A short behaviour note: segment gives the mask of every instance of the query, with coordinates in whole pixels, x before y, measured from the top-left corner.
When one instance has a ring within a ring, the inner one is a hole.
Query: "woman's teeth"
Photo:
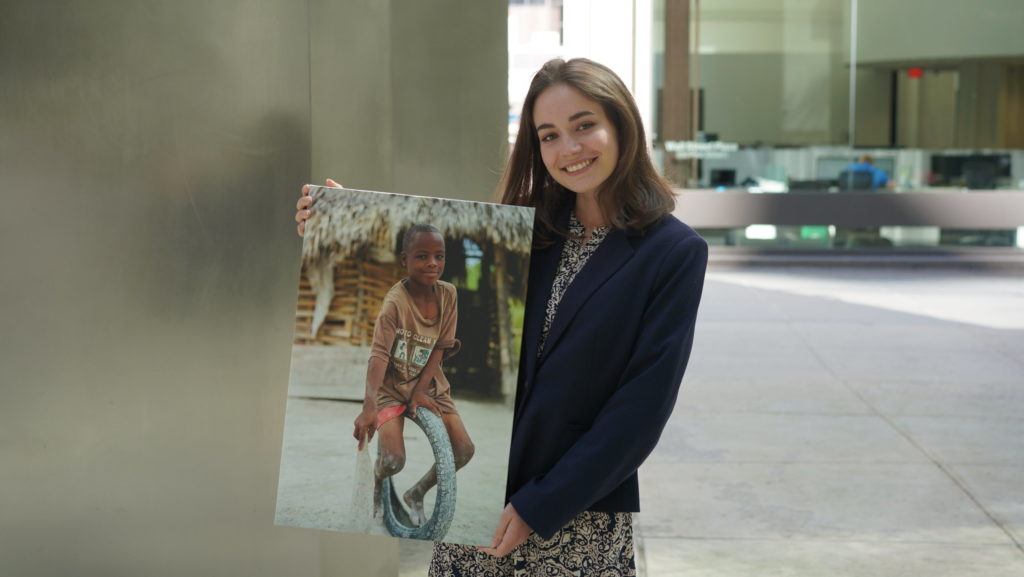
[[[593,163],[594,159],[590,159],[573,165],[567,166],[564,170],[571,174],[589,166],[589,165]]]

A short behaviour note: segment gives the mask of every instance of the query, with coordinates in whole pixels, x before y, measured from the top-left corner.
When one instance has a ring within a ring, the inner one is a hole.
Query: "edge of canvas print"
[[[315,208],[305,227],[275,523],[284,525],[480,545],[488,545],[503,505],[534,214],[533,208],[359,190],[311,187]]]

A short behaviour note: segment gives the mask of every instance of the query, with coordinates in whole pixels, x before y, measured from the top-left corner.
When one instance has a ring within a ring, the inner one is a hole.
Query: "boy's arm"
[[[366,376],[365,391],[362,413],[355,420],[353,435],[359,443],[359,447],[361,451],[365,443],[372,438],[376,429],[377,411],[377,396],[384,379],[390,359],[390,354],[395,338],[397,327],[397,310],[392,302],[386,300],[376,322]]]
[[[441,372],[440,364],[445,350],[435,347],[432,351],[425,366],[421,371],[412,392],[414,394],[417,392],[426,392],[429,388],[430,384]]]
[[[376,401],[378,392],[382,384],[387,369],[388,363],[376,356],[372,356],[369,361],[366,375],[365,394],[363,402],[363,406],[376,408]]]

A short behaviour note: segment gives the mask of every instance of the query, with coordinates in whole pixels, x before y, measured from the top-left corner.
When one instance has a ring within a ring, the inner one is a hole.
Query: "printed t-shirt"
[[[405,285],[407,278],[394,285],[386,295],[376,322],[370,355],[389,363],[377,397],[378,409],[406,404],[418,377],[435,347],[445,349],[444,358],[449,358],[457,352],[461,344],[455,336],[457,321],[457,292],[455,286],[445,281],[437,281],[433,289],[438,299],[438,317],[433,319],[426,319],[416,306]],[[444,413],[457,413],[450,392],[450,384],[441,370],[425,392],[433,398]]]

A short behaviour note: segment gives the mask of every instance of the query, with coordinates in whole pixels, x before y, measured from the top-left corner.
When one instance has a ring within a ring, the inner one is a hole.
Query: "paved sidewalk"
[[[655,577],[710,576],[971,576],[998,577],[1024,574],[1024,275],[942,270],[751,268],[709,272],[694,353],[676,410],[658,448],[641,470],[642,513],[636,516],[639,574]],[[425,575],[430,547],[403,545],[401,576]]]

